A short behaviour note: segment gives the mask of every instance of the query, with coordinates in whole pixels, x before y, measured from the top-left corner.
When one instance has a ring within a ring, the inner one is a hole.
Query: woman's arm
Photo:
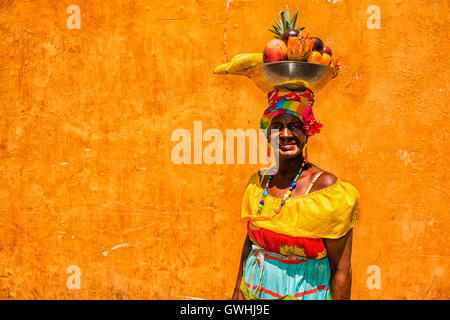
[[[338,239],[324,239],[329,261],[330,262],[331,274],[330,282],[331,282],[330,292],[332,300],[349,300],[351,293],[351,285],[352,277],[351,260],[352,238],[352,229],[346,235]]]
[[[240,266],[239,268],[238,275],[234,291],[232,298],[232,300],[238,300],[239,294],[239,290],[241,282],[243,270],[244,261],[248,256],[251,250],[252,244],[248,235],[247,235],[245,240],[244,243],[241,254]]]

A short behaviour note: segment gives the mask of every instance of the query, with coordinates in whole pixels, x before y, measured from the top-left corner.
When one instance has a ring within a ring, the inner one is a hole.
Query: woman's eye
[[[272,129],[279,129],[282,127],[278,124],[273,124],[272,127]]]

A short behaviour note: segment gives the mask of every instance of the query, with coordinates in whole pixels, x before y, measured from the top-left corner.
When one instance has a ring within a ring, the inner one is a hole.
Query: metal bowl
[[[287,61],[279,61],[277,62],[265,63],[251,68],[246,71],[246,75],[255,82],[256,85],[265,92],[270,92],[274,90],[285,91],[292,91],[301,90],[307,88],[315,92],[325,86],[326,83],[331,79],[337,76],[337,69],[321,64],[307,62]]]

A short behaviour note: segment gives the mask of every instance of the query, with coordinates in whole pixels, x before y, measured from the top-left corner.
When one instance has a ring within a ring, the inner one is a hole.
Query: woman
[[[232,299],[349,299],[351,286],[351,265],[352,229],[357,219],[359,208],[359,193],[352,185],[341,180],[331,173],[325,171],[307,161],[306,148],[308,137],[318,133],[322,125],[315,120],[312,110],[314,97],[311,91],[307,90],[301,92],[269,92],[269,107],[265,110],[260,126],[265,132],[269,142],[278,139],[278,170],[271,169],[261,175],[258,171],[252,175],[244,193],[242,203],[241,216],[248,219],[247,226],[248,233],[243,246],[240,267],[234,292]]]

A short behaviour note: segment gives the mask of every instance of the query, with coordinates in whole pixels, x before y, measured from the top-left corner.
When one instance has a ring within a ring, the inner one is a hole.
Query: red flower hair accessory
[[[312,111],[312,107],[310,106],[306,106],[301,115],[301,117],[303,121],[303,129],[308,136],[312,136],[315,134],[320,133],[320,129],[324,126],[316,120]]]

